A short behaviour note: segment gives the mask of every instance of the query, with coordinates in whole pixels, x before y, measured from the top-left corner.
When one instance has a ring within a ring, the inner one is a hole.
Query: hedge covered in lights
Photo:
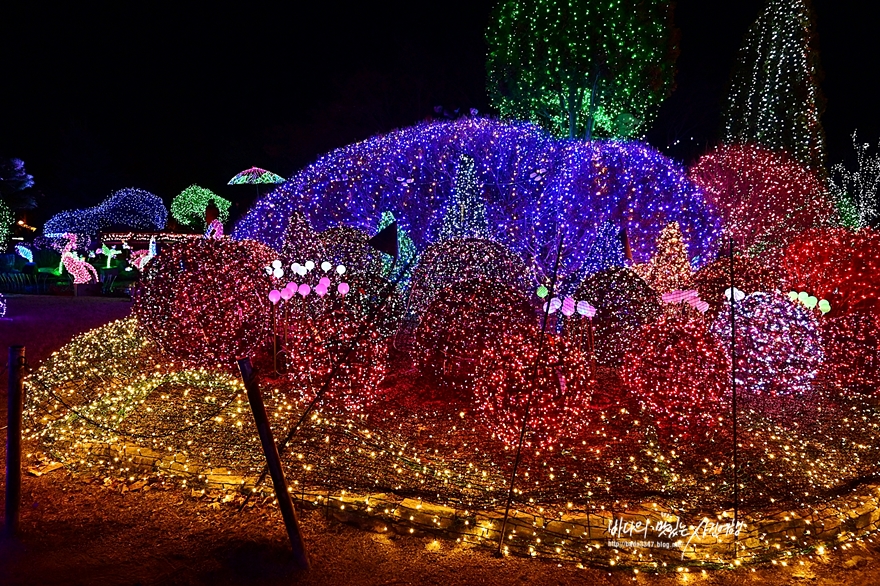
[[[79,210],[71,210],[60,212],[47,221],[43,229],[45,235],[58,235],[66,233],[85,235],[94,235],[101,231],[114,226],[118,226],[137,230],[156,231],[164,228],[167,220],[168,212],[161,198],[145,190],[133,188],[126,188],[114,192],[99,205]]]

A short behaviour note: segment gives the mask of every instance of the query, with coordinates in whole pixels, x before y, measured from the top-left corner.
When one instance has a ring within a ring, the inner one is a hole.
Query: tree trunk
[[[588,118],[586,127],[585,138],[588,142],[592,140],[592,131],[594,122],[594,118],[596,106],[596,97],[598,84],[601,74],[597,69],[593,82],[590,95],[590,102],[588,114]]]

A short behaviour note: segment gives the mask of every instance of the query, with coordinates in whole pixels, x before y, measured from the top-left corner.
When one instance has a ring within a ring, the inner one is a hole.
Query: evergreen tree
[[[825,138],[820,118],[824,110],[824,99],[819,86],[820,68],[813,32],[813,16],[809,0],[767,0],[766,6],[746,35],[733,74],[726,109],[724,139],[726,143],[753,143],[775,150],[785,150],[801,163],[815,172],[824,174],[825,152]]]
[[[648,263],[634,266],[633,270],[640,276],[659,294],[680,290],[692,289],[693,274],[691,270],[687,249],[680,227],[677,222],[672,222],[661,231],[657,241],[657,250]]]
[[[486,211],[476,173],[474,157],[463,153],[459,158],[455,176],[455,181],[450,200],[445,212],[440,237],[441,241],[452,238],[489,238],[489,232]]]
[[[495,11],[487,35],[488,46],[487,75],[490,101],[503,117],[530,120],[561,136],[590,138],[594,135],[615,137],[635,136],[643,131],[658,106],[672,92],[676,57],[678,53],[677,32],[672,23],[673,3],[667,0],[504,0]]]
[[[571,283],[576,286],[587,277],[605,270],[617,267],[624,267],[626,263],[625,253],[619,230],[612,222],[604,222],[599,228],[590,248],[583,265]]]

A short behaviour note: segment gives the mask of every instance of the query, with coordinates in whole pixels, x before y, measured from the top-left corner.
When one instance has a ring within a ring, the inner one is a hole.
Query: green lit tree
[[[205,230],[205,212],[212,201],[218,209],[220,222],[225,223],[228,219],[231,202],[207,189],[196,185],[191,185],[173,199],[170,212],[177,222],[192,229]]]
[[[724,143],[753,143],[774,150],[785,150],[802,164],[821,175],[825,174],[825,138],[820,119],[824,109],[824,99],[819,85],[820,71],[819,57],[815,46],[814,21],[810,0],[767,0],[764,9],[746,35],[733,72],[726,108]]]
[[[673,2],[661,0],[505,0],[495,10],[487,35],[489,50],[487,62],[488,88],[491,103],[503,117],[534,121],[557,135],[590,139],[593,135],[611,137],[637,136],[644,130],[661,102],[672,92],[679,31],[673,25]]]
[[[455,182],[451,197],[443,218],[443,223],[440,236],[441,241],[451,238],[489,238],[489,231],[485,204],[483,200],[475,169],[475,162],[473,157],[463,153],[459,158],[455,174]]]

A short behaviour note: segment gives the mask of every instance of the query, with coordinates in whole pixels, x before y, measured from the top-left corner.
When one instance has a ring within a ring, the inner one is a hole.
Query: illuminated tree
[[[825,138],[820,118],[824,110],[824,100],[819,86],[820,70],[818,53],[815,47],[814,22],[810,0],[768,0],[763,11],[747,33],[735,66],[727,102],[724,141],[729,144],[755,143],[769,149],[787,151],[799,162],[817,173],[824,173],[825,151]]]
[[[491,344],[506,342],[517,335],[521,338],[532,334],[537,322],[537,314],[526,296],[503,283],[491,280],[473,280],[452,284],[441,291],[426,310],[416,332],[416,359],[422,373],[439,385],[445,401],[468,396],[479,362]]]
[[[442,241],[427,248],[422,255],[413,275],[408,305],[408,312],[417,314],[426,310],[436,295],[445,288],[459,283],[478,280],[495,281],[506,284],[524,295],[528,288],[529,272],[525,264],[506,247],[492,240],[470,239],[451,239]]]
[[[482,355],[474,385],[474,400],[487,428],[508,446],[517,446],[527,407],[529,416],[524,446],[528,448],[545,448],[574,437],[590,423],[588,405],[596,384],[590,377],[587,357],[563,338],[545,334],[543,348],[539,344],[542,335],[534,325],[529,331],[510,334],[504,339],[494,340]]]
[[[639,1],[635,0],[506,0],[497,7],[487,34],[489,49],[487,66],[490,100],[504,118],[532,120],[559,136],[592,138],[592,134],[615,137],[636,136],[644,130],[658,106],[672,91],[675,61],[678,53],[677,32],[672,23],[674,3],[662,0]]]
[[[12,236],[12,227],[14,219],[12,212],[6,204],[0,199],[0,251],[5,250],[10,237]]]
[[[733,238],[738,248],[745,249],[784,244],[804,230],[828,223],[833,215],[833,208],[824,185],[816,175],[784,154],[776,153],[754,145],[718,146],[714,151],[700,158],[690,171],[690,178],[701,187],[709,204],[714,207],[723,220],[725,232]]]
[[[224,224],[228,219],[231,202],[207,189],[196,185],[191,185],[175,197],[171,206],[171,214],[180,224],[195,230],[203,231],[205,227],[205,211],[212,202],[219,210],[219,221]]]
[[[624,353],[630,346],[642,326],[657,319],[661,313],[658,295],[643,279],[630,269],[621,267],[608,269],[588,277],[577,289],[574,295],[575,299],[584,300],[596,308],[597,312],[592,322],[595,329],[595,351],[597,360],[602,364],[617,368]],[[584,329],[589,327],[586,319],[566,320],[566,336],[572,339],[587,340]]]
[[[683,239],[680,227],[674,222],[665,227],[661,232],[657,242],[657,251],[648,263],[633,266],[633,270],[638,274],[659,294],[680,290],[690,289],[692,280],[692,273],[688,257],[687,246]]]
[[[34,182],[32,176],[26,172],[24,163],[21,159],[0,157],[0,197],[9,209],[31,209],[36,207],[36,201],[31,188]]]
[[[770,292],[778,288],[781,280],[781,276],[778,269],[770,267],[763,259],[737,252],[734,256],[733,279],[733,286],[747,294],[758,292]],[[694,274],[693,285],[698,292],[701,299],[709,304],[709,313],[715,316],[725,305],[725,297],[724,292],[731,287],[730,259],[723,257],[703,267]]]
[[[284,260],[289,263],[296,262],[302,264],[310,260],[316,263],[319,259],[323,260],[325,256],[320,236],[314,229],[302,213],[296,212],[289,217],[281,248]]]
[[[587,276],[609,269],[617,267],[624,267],[627,262],[619,228],[610,222],[605,222],[600,226],[585,258],[584,263],[574,280],[578,284]]]
[[[826,357],[819,376],[844,393],[857,393],[876,394],[880,389],[880,332],[875,317],[867,313],[856,312],[840,316],[822,319],[822,335]]]
[[[852,137],[857,157],[857,170],[849,171],[841,162],[833,167],[829,179],[829,186],[836,204],[841,225],[855,229],[869,226],[877,219],[878,193],[880,189],[880,154],[868,154],[869,144],[858,144],[857,134],[854,130]]]
[[[476,173],[474,159],[469,155],[464,154],[459,157],[455,175],[455,183],[449,203],[443,218],[443,224],[440,234],[440,240],[452,238],[488,238],[489,232],[486,211]]]
[[[662,429],[667,427],[676,434],[685,434],[693,425],[710,426],[718,423],[718,416],[726,411],[725,394],[729,386],[729,359],[715,337],[710,334],[702,320],[669,315],[643,327],[624,356],[620,372],[623,383],[650,412],[651,417]]]
[[[269,336],[270,303],[267,295],[271,284],[264,267],[274,259],[274,252],[262,244],[252,241],[237,241],[225,239],[197,239],[168,246],[148,264],[134,299],[133,313],[159,347],[168,354],[195,364],[232,367],[236,358],[251,355]]]
[[[829,300],[831,307],[830,318],[856,311],[872,312],[880,317],[880,259],[877,254],[880,249],[880,233],[868,228],[853,232],[844,228],[827,228],[808,231],[801,235],[788,246],[782,259],[782,269],[788,289],[806,292],[818,298]]]

